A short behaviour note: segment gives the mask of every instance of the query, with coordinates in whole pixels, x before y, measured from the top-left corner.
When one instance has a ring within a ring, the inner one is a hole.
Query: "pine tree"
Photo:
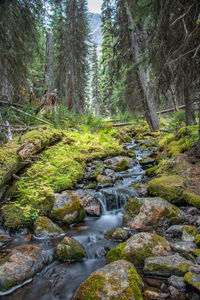
[[[14,94],[18,96],[20,95],[20,89],[26,86],[29,74],[30,66],[34,63],[34,59],[40,48],[39,44],[40,36],[39,27],[43,5],[42,0],[32,1],[18,0],[8,1],[4,0],[0,2],[0,80],[0,93],[5,96],[9,97]]]
[[[99,104],[100,98],[100,77],[99,62],[97,54],[97,46],[95,43],[92,48],[91,58],[92,62],[91,70],[92,76],[91,84],[92,88],[92,109],[94,109],[96,115],[98,115],[100,113],[99,108],[100,102]]]

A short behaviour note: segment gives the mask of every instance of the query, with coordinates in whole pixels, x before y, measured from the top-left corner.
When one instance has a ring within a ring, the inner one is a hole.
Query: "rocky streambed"
[[[9,233],[1,226],[0,231],[1,258],[0,263],[0,295],[2,299],[21,299],[25,300],[36,299],[50,300],[59,299],[137,299],[190,299],[195,300],[200,298],[200,234],[200,210],[194,207],[178,207],[159,197],[150,198],[146,192],[145,166],[150,166],[154,164],[152,149],[146,147],[142,148],[133,141],[126,145],[126,151],[130,156],[119,156],[89,163],[83,180],[72,190],[65,191],[60,194],[55,194],[55,201],[53,209],[48,217],[44,216],[38,217],[31,228]]]

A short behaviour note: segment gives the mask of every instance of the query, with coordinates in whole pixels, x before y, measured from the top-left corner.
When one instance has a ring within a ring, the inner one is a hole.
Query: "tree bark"
[[[46,33],[46,58],[45,71],[44,78],[45,76],[44,93],[44,102],[47,102],[49,98],[49,96],[54,90],[54,70],[53,51],[53,33],[51,30]]]
[[[131,29],[130,32],[131,47],[132,47],[134,57],[137,64],[137,69],[139,81],[142,89],[143,95],[143,101],[145,112],[145,116],[148,123],[151,131],[155,131],[159,129],[159,120],[157,116],[153,101],[152,99],[151,90],[150,69],[148,65],[141,65],[141,61],[139,57],[142,51],[140,51],[140,46],[138,40],[136,36],[136,33],[133,28],[135,27],[134,25],[134,21],[130,10],[129,7],[128,1],[126,1],[126,5],[128,18],[129,25]],[[148,49],[145,50],[148,51]]]

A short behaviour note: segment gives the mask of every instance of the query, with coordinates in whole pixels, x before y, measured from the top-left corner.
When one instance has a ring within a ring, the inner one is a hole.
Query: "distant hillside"
[[[102,35],[101,26],[102,22],[101,19],[101,15],[99,14],[89,12],[89,24],[91,32],[92,40],[93,42],[97,44],[98,52],[99,53],[100,53],[102,41]]]

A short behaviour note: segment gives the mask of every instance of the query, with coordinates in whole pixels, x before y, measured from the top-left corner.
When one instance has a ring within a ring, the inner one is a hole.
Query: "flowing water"
[[[9,300],[33,300],[37,299],[44,300],[65,300],[72,299],[74,293],[81,283],[93,272],[97,269],[105,265],[105,255],[108,250],[115,247],[117,243],[104,239],[104,235],[107,230],[122,226],[123,209],[128,199],[137,195],[133,188],[129,187],[132,183],[141,181],[144,171],[138,161],[149,154],[148,150],[137,149],[137,145],[133,142],[126,148],[135,150],[136,156],[136,164],[131,168],[126,171],[117,173],[115,175],[117,179],[115,187],[102,189],[92,194],[100,201],[102,209],[102,217],[86,217],[84,221],[81,225],[67,228],[66,232],[67,236],[72,237],[78,241],[86,250],[88,258],[81,262],[69,264],[56,261],[44,269],[31,280],[31,279],[26,282],[13,292],[7,295],[1,293],[2,299]],[[22,232],[15,235],[9,246],[10,248],[22,245],[32,244],[52,250],[64,236],[57,239],[41,239],[32,236],[30,241],[27,237],[27,232]]]

